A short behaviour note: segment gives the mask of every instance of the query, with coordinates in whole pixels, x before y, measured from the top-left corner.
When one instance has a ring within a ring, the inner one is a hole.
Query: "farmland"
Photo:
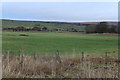
[[[1,40],[2,38],[2,67],[3,73],[2,77],[5,78],[118,78],[119,74],[118,72],[118,68],[120,60],[118,58],[118,36],[119,35],[110,33],[96,34],[98,33],[91,34],[87,34],[78,32],[60,31],[11,31],[7,30],[2,32],[2,37],[0,37]],[[43,27],[43,25],[49,29],[53,30],[57,28],[61,29],[66,30],[70,28],[74,28],[78,30],[84,30],[84,27],[73,24],[60,23],[60,24],[56,23],[34,22],[32,24],[28,24],[31,22],[11,21],[8,25],[9,21],[4,21],[3,24],[4,22],[3,28],[15,27],[24,24],[24,27],[33,27],[37,25],[35,24],[40,24],[39,27]],[[43,24],[42,26],[40,25]]]
[[[2,53],[0,56],[0,75],[2,78],[2,80],[10,79],[14,80],[15,79],[31,79],[36,78],[34,79],[57,80],[79,80],[88,79],[92,80],[93,78],[96,80],[100,79],[101,80],[120,80],[120,62],[119,49],[120,45],[119,41],[120,31],[120,17],[119,21],[116,14],[118,11],[118,3],[114,2],[87,2],[69,1],[61,2],[61,0],[56,2],[52,1],[43,1],[37,2],[34,0],[34,3],[32,0],[29,2],[24,0],[25,2],[21,1],[17,2],[14,0],[12,2],[8,2],[3,0],[2,7],[2,14],[0,17],[0,52]]]
[[[2,73],[3,78],[115,78],[113,79],[118,78],[119,74],[118,69],[119,64],[118,53],[118,36],[113,35],[89,34],[72,33],[68,33],[48,32],[3,32],[2,42],[3,46],[2,47],[3,51],[2,60],[3,65],[2,63],[3,75]]]
[[[98,55],[102,55],[103,54],[107,51],[109,52],[113,52],[118,53],[118,36],[103,35],[89,34],[71,33],[66,33],[48,32],[3,32],[3,38],[2,36],[3,43],[2,41],[3,47],[2,45],[3,52],[8,50],[12,52],[12,54],[16,54],[20,51],[18,50],[24,50],[25,54],[34,54],[32,53],[41,54],[54,54],[56,50],[59,50],[61,54],[71,54],[75,53],[78,54],[82,52],[88,53],[90,54],[94,53]],[[24,34],[28,36],[21,36],[21,34]]]
[[[5,78],[118,78],[119,74],[118,72],[118,68],[120,60],[118,58],[118,38],[117,34],[87,34],[71,32],[33,32],[17,32],[3,31],[2,34],[2,64],[2,72],[3,70],[2,77]]]

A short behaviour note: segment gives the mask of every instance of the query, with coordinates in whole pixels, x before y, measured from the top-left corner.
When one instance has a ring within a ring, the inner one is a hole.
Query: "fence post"
[[[8,70],[9,73],[10,69],[10,64],[9,66],[10,60],[10,56],[9,58],[10,54],[9,53],[11,52],[7,51],[7,58]]]
[[[56,61],[57,63],[61,63],[61,60],[59,50],[57,50],[56,53]]]
[[[107,64],[108,52],[105,52],[105,78],[107,78],[107,67],[108,65]]]
[[[36,62],[36,53],[34,53],[34,59]]]
[[[105,55],[105,61],[106,67],[107,69],[107,64],[108,52],[106,52]]]
[[[23,62],[24,54],[23,49],[20,53],[19,57],[20,61],[19,59],[20,68],[20,72],[24,71],[23,70],[23,66],[24,60]]]
[[[82,63],[82,67],[83,69],[83,65],[84,57],[84,52],[82,52],[82,58],[81,59]]]
[[[85,72],[84,66],[85,68],[84,63],[84,52],[82,52],[81,60],[82,62],[80,63],[82,63],[83,75],[80,75],[86,77]]]

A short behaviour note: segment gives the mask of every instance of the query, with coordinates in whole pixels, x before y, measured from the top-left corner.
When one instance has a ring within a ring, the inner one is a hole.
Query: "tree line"
[[[119,29],[117,25],[110,25],[106,22],[99,22],[101,23],[90,25],[85,27],[85,32],[88,33],[119,33]]]
[[[48,30],[47,27],[41,27],[43,28],[39,27],[27,28],[26,28],[22,26],[18,27],[12,28],[14,27],[10,28],[3,28],[3,31],[14,31],[12,32],[21,31],[47,31]]]
[[[14,32],[23,31],[27,32],[32,31],[52,31],[50,32],[55,31],[62,31],[75,32],[81,32],[74,28],[65,29],[55,28],[51,29],[51,30],[46,27],[36,27],[28,28],[21,26],[20,26],[18,27],[12,28],[14,27],[8,28],[3,28],[3,31],[13,31]]]
[[[106,22],[101,22],[97,24],[91,24],[86,26],[85,29],[80,31],[74,28],[63,29],[57,28],[53,29],[55,28],[51,29],[51,30],[46,27],[42,27],[36,26],[31,28],[23,27],[25,26],[20,26],[13,28],[14,27],[8,28],[3,28],[3,31],[11,31],[15,32],[20,31],[27,31],[25,32],[32,31],[51,31],[49,32],[56,31],[60,31],[75,32],[90,33],[120,33],[120,31],[118,30],[120,30],[118,26],[116,25],[110,25]],[[119,22],[118,25],[120,24]]]

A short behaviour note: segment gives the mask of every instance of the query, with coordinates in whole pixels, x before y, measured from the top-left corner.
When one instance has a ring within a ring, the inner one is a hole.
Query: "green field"
[[[97,35],[93,34],[89,34],[71,33],[65,33],[47,32],[3,32],[3,38],[2,36],[3,43],[2,41],[3,47],[2,45],[3,53],[6,51],[10,51],[14,54],[16,54],[20,51],[18,50],[24,50],[25,54],[31,54],[35,53],[40,54],[54,54],[57,49],[61,51],[59,52],[62,54],[70,54],[74,53],[78,54],[82,52],[83,50],[86,53],[93,54],[91,53],[99,54],[103,54],[107,51],[113,52],[114,50],[117,54],[118,48],[118,37],[116,36]],[[20,34],[26,34],[30,36],[20,36]]]

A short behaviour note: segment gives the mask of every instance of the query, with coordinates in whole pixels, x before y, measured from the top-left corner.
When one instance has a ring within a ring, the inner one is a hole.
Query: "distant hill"
[[[100,22],[81,22],[81,24],[98,24]],[[118,25],[118,23],[116,22],[106,22],[110,25]]]
[[[79,31],[84,30],[84,28],[87,24],[74,23],[60,22],[54,22],[40,21],[28,21],[14,20],[7,20],[3,19],[2,22],[2,27],[4,28],[8,28],[13,27],[11,28],[18,27],[22,26],[27,28],[38,27],[46,27],[50,30],[57,29],[65,30],[73,28],[79,30]]]
[[[28,21],[16,20],[12,20],[2,19],[2,27],[5,28],[9,28],[22,27],[20,26],[28,28],[38,27],[43,28],[43,27],[47,27],[48,30],[53,30],[58,29],[62,31],[65,31],[73,29],[73,28],[78,31],[84,31],[85,27],[92,24],[97,24],[100,22],[57,22],[43,21]],[[108,22],[109,25],[117,25],[117,22]]]

